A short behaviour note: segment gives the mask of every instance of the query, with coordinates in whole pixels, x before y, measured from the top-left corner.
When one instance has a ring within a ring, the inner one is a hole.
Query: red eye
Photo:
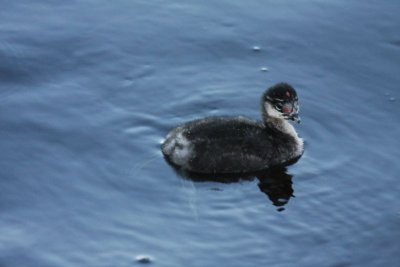
[[[291,95],[289,91],[286,91],[286,96],[288,97],[292,96]]]

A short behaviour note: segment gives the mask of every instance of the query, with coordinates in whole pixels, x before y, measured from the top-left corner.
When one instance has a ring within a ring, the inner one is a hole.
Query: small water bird
[[[234,117],[223,116],[219,117],[210,117],[194,120],[183,124],[170,131],[161,146],[162,151],[166,159],[172,164],[188,171],[200,173],[243,173],[263,170],[271,167],[288,165],[298,160],[301,156],[304,150],[303,140],[299,137],[289,120],[300,123],[298,97],[294,88],[286,83],[278,83],[265,91],[261,98],[262,121],[260,122],[242,116]]]

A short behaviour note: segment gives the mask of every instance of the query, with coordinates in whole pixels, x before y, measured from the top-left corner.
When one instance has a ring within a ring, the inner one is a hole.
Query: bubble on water
[[[137,255],[135,259],[136,259],[137,262],[145,264],[151,263],[153,260],[153,258],[151,256],[147,255]]]
[[[266,72],[270,70],[266,67],[261,67],[261,69],[259,69],[263,72]]]
[[[389,100],[390,101],[394,102],[395,100],[396,102],[396,98],[394,97],[390,97]]]
[[[261,47],[259,46],[254,46],[253,45],[252,50],[256,52],[260,52],[261,51]]]

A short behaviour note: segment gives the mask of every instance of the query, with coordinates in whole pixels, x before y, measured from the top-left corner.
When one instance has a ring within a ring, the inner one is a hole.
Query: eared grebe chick
[[[253,172],[279,165],[286,165],[299,159],[303,152],[303,140],[299,138],[294,128],[287,120],[300,121],[298,115],[299,108],[297,94],[293,87],[285,83],[279,83],[266,90],[261,98],[262,122],[258,122],[244,117],[212,117],[191,121],[177,127],[170,131],[161,147],[163,154],[169,162],[185,170],[202,173],[240,173]]]

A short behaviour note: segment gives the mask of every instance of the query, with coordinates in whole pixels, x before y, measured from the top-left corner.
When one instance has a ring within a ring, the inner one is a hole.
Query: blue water
[[[17,266],[136,266],[141,264],[134,259],[139,255],[149,255],[153,266],[238,266],[319,267],[376,266],[397,267],[400,261],[400,185],[399,181],[400,85],[400,1],[226,1],[160,1],[87,1],[0,1],[0,188],[0,266],[12,267]],[[284,174],[284,192],[294,191],[288,202],[280,206],[262,190],[279,194],[280,182],[262,185],[258,179],[242,180],[235,182],[195,181],[181,177],[162,159],[159,144],[170,129],[182,122],[211,115],[244,115],[259,119],[259,98],[264,89],[279,81],[288,82],[296,88],[300,97],[302,124],[295,127],[306,142],[305,155]],[[252,46],[259,46],[261,51],[253,51]]]

